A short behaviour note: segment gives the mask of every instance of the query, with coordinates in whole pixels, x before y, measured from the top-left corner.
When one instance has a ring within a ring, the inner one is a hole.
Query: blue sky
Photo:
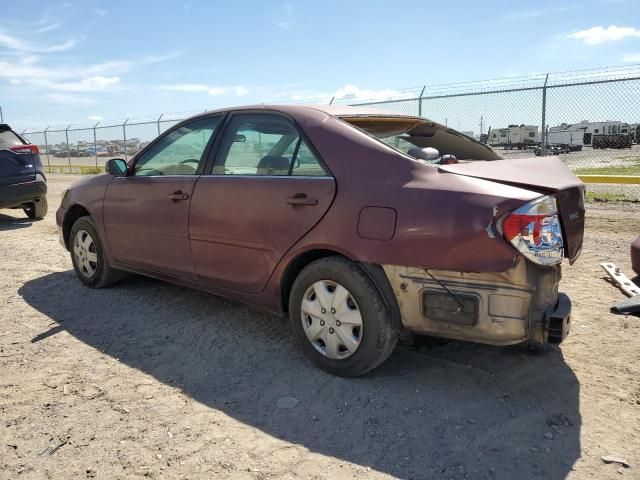
[[[91,0],[47,1],[25,0],[4,3],[0,23],[0,101],[6,121],[20,128],[78,123],[267,101],[307,101],[313,97],[351,96],[357,99],[392,97],[396,89],[421,85],[640,63],[640,0],[558,1],[515,2],[499,1],[467,2],[403,2],[394,7],[387,1],[181,1]]]

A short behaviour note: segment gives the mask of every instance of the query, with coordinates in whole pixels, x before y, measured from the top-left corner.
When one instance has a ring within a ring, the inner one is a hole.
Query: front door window
[[[205,152],[207,146],[220,122],[221,117],[211,117],[201,119],[185,125],[171,132],[161,139],[137,159],[134,169],[136,176],[192,175],[196,174],[197,168]]]

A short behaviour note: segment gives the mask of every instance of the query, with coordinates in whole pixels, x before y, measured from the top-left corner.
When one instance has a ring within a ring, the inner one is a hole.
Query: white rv
[[[547,132],[547,143],[550,144],[573,145],[584,145],[585,134],[585,130],[577,124],[569,124],[563,123],[561,125],[549,128]]]
[[[533,145],[539,142],[538,126],[526,125],[511,125],[507,128],[492,129],[488,139],[488,144],[493,147],[500,146],[504,146],[507,148],[526,148],[527,145]]]
[[[586,120],[575,124],[568,124],[564,123],[558,126],[548,128],[548,143],[553,143],[573,145],[592,145],[593,135],[621,135],[623,136],[631,134],[631,130],[628,124],[620,121],[591,122]]]

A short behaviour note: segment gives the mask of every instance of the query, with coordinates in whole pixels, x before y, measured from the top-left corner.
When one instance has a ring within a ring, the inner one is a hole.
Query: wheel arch
[[[76,222],[78,218],[85,216],[91,216],[90,212],[83,206],[75,203],[72,207],[70,207],[66,213],[62,223],[62,229],[65,246],[68,250],[70,249],[69,240],[69,236],[72,226]]]
[[[295,257],[288,265],[282,277],[280,286],[281,298],[281,308],[284,313],[288,315],[289,305],[289,300],[292,286],[299,273],[308,265],[314,261],[324,258],[333,256],[340,257],[347,259],[358,265],[371,280],[381,295],[392,318],[394,326],[400,330],[402,327],[400,311],[395,295],[382,266],[376,263],[362,262],[355,261],[346,255],[335,250],[327,249],[314,249],[302,253]]]
[[[310,250],[301,253],[292,259],[288,264],[281,278],[280,286],[281,298],[281,310],[286,314],[288,313],[290,292],[294,282],[300,272],[308,265],[314,261],[328,257],[336,256],[344,258],[348,258],[347,256],[335,250],[323,248]]]

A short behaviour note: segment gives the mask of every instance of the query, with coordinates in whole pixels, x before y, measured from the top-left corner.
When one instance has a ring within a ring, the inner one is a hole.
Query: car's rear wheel
[[[30,219],[37,220],[43,219],[46,215],[48,211],[48,203],[46,197],[41,197],[38,202],[33,202],[23,209],[25,213]]]
[[[71,229],[69,239],[72,260],[75,272],[82,283],[87,286],[93,288],[101,288],[106,287],[120,280],[123,276],[123,272],[112,268],[109,264],[105,256],[103,246],[91,217],[85,216],[76,220]]]
[[[397,342],[398,332],[393,326],[392,317],[381,294],[372,281],[358,265],[342,257],[329,257],[312,262],[300,272],[293,285],[290,297],[289,310],[290,321],[293,332],[304,353],[315,365],[332,374],[349,377],[362,375],[382,364],[392,352]]]

